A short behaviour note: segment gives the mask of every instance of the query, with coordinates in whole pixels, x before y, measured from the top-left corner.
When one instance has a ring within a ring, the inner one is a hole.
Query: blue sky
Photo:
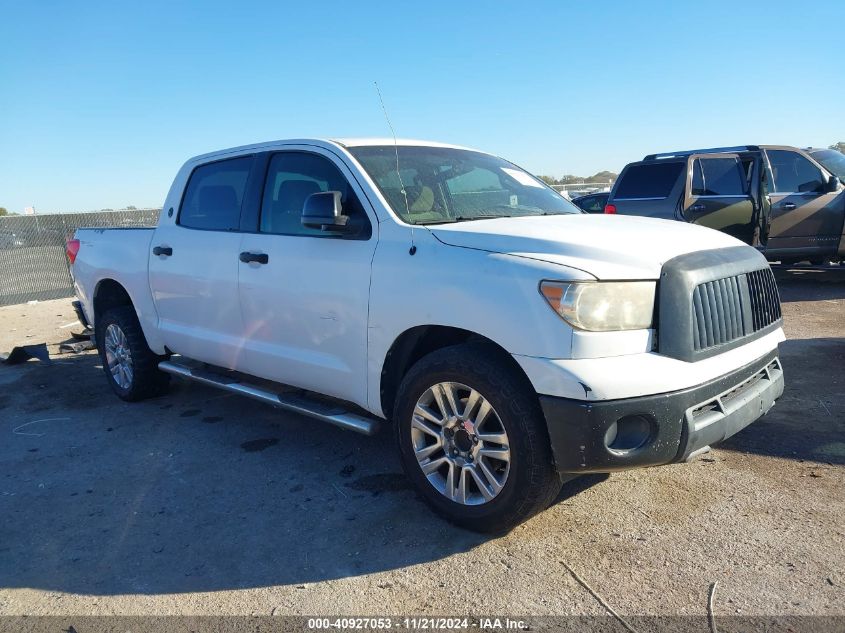
[[[845,82],[843,76],[845,5],[841,0],[692,2],[377,2],[69,2],[0,0],[0,205],[16,212],[33,203],[40,212],[160,205],[178,166],[191,155],[230,146],[288,137],[389,135],[372,82],[378,80],[398,135],[464,144],[499,154],[536,173],[588,175],[602,169],[615,170],[649,152],[720,144],[763,143],[825,145],[845,139]]]

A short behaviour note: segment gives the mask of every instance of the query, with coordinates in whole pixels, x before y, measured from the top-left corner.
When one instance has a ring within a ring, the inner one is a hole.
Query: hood
[[[682,222],[630,216],[573,214],[489,219],[429,226],[436,238],[445,244],[534,259],[582,270],[601,280],[622,279],[658,279],[664,262],[676,256],[692,252],[741,245],[740,241],[724,233]]]

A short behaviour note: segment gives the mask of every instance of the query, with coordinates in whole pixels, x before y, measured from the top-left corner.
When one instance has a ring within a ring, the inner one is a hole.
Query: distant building
[[[34,215],[36,214],[34,206],[29,206],[24,209],[24,215]]]

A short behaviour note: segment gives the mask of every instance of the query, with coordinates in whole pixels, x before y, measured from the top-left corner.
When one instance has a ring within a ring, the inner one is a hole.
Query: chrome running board
[[[257,400],[288,411],[333,424],[339,427],[355,431],[367,435],[373,435],[378,429],[378,421],[353,412],[346,406],[309,398],[298,391],[287,393],[278,393],[244,382],[241,375],[235,374],[228,375],[215,372],[207,368],[182,365],[172,361],[161,361],[158,366],[162,371],[200,383]]]

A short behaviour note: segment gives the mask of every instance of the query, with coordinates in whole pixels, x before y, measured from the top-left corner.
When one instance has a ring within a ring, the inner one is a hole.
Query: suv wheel
[[[160,394],[165,390],[169,382],[169,375],[157,369],[158,362],[164,358],[155,354],[148,347],[133,307],[125,306],[107,310],[96,321],[96,338],[102,365],[112,390],[122,399],[128,401],[135,401]]]
[[[495,353],[478,345],[458,345],[433,352],[416,363],[400,385],[396,411],[400,454],[404,469],[429,505],[450,521],[475,531],[498,532],[508,530],[547,506],[560,490],[561,482],[553,464],[545,422],[534,392],[521,376]]]

